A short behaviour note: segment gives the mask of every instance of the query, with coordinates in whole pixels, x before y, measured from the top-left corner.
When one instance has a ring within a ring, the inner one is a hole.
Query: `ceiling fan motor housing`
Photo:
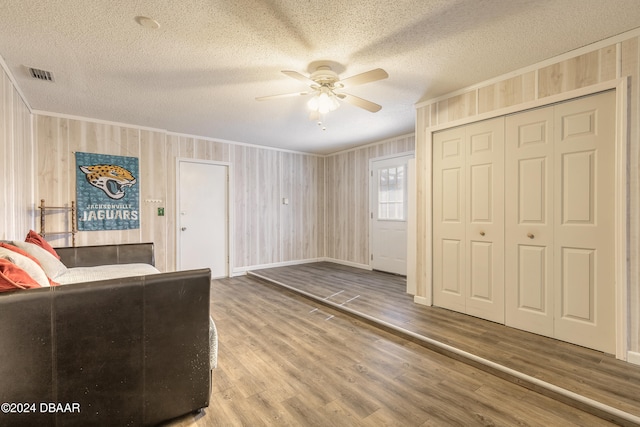
[[[338,75],[328,66],[320,66],[310,75],[310,79],[322,86],[326,86],[333,87],[334,84],[339,81]]]

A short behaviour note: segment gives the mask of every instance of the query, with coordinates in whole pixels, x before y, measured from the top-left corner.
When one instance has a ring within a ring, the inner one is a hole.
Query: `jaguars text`
[[[133,209],[131,205],[123,204],[122,205],[116,204],[92,204],[86,206],[85,210],[82,211],[82,215],[78,219],[79,221],[88,222],[92,221],[115,220],[138,220],[139,215],[137,210]]]

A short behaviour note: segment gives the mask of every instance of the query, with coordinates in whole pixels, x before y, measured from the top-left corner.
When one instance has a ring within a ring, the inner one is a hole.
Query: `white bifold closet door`
[[[614,212],[615,92],[601,94],[511,116],[506,118],[506,176],[510,178],[505,180],[506,236],[506,325],[515,327],[610,353],[615,353]]]
[[[433,135],[433,299],[435,305],[610,353],[615,353],[614,209],[615,94],[611,91],[513,115],[445,130]]]
[[[448,130],[434,135],[433,156],[433,189],[434,301],[436,305],[497,322],[504,323],[504,193],[502,180],[504,176],[504,118],[499,118]]]

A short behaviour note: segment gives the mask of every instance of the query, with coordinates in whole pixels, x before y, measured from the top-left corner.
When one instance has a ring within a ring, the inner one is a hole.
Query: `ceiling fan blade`
[[[388,78],[388,73],[379,67],[378,69],[371,70],[366,72],[349,77],[338,82],[344,87],[350,87]]]
[[[376,112],[383,108],[379,105],[370,101],[360,98],[356,96],[344,93],[335,94],[337,97],[351,104],[369,111],[372,112]]]
[[[273,99],[289,97],[298,96],[302,96],[310,94],[312,92],[307,91],[305,92],[299,92],[283,94],[273,95],[268,96],[256,97],[255,99],[259,101]]]
[[[290,77],[298,80],[306,84],[311,84],[315,85],[316,83],[312,80],[306,76],[296,71],[284,70],[283,69],[282,73]]]

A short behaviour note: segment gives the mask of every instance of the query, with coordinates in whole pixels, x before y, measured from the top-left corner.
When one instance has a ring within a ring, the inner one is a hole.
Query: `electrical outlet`
[[[165,212],[163,207],[158,207],[157,212],[158,216],[164,216]]]

